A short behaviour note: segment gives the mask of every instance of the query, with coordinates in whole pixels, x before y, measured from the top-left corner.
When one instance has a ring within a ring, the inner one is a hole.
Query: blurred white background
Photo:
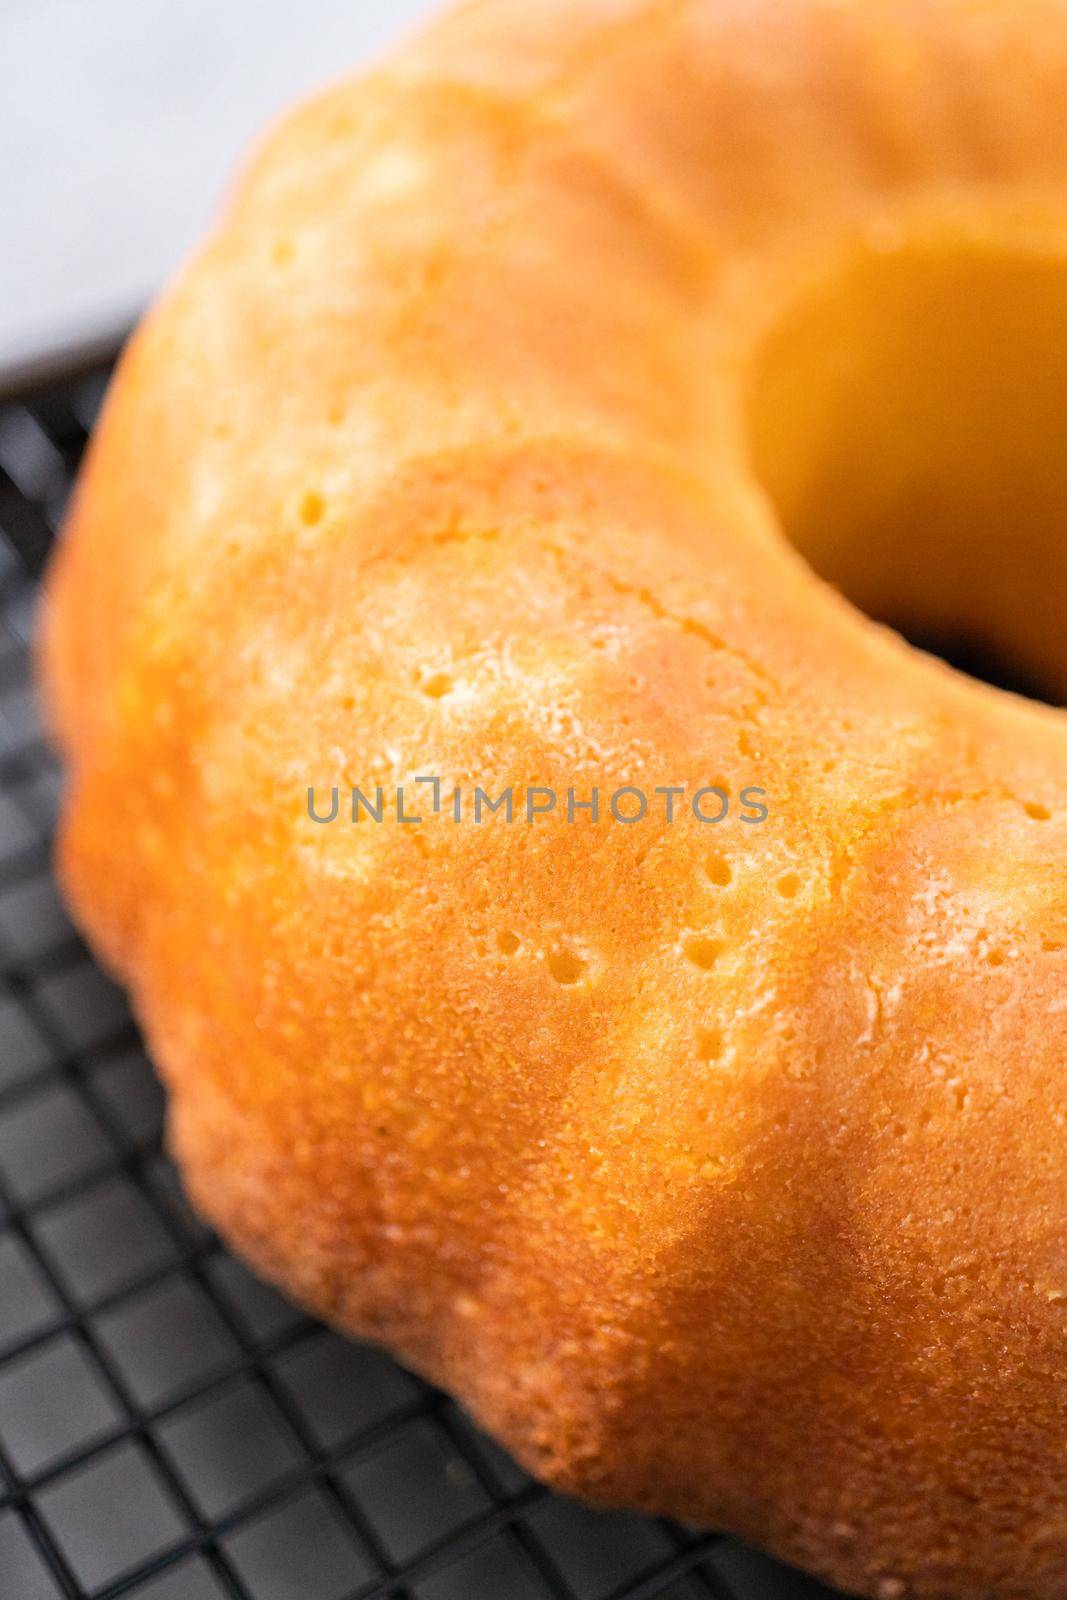
[[[380,52],[428,10],[433,0],[0,0],[0,380],[17,377],[69,351],[105,343],[122,331],[195,241],[210,218],[246,145],[286,101]]]

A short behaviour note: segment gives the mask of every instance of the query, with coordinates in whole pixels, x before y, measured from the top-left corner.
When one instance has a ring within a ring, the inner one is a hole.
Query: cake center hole
[[[757,357],[749,399],[752,460],[789,536],[816,571],[867,613],[973,675],[1053,704],[1067,705],[1067,260],[959,249],[864,254],[794,309],[767,337]]]

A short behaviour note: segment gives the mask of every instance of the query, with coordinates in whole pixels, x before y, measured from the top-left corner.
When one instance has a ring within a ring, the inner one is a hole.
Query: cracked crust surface
[[[71,776],[59,860],[68,895],[98,949],[127,984],[170,1093],[172,1140],[195,1202],[261,1268],[337,1325],[374,1337],[454,1392],[540,1476],[589,1497],[726,1526],[869,1596],[1067,1596],[1065,1113],[1067,930],[1067,735],[1062,714],[995,694],[907,648],[823,586],[785,541],[744,454],[742,379],[762,333],[831,254],[935,224],[962,238],[1051,227],[1048,193],[1067,193],[1067,141],[1053,137],[1067,82],[1067,10],[1059,3],[490,0],[461,7],[368,77],[330,89],[275,129],[249,168],[215,234],[132,341],[108,401],[49,586],[45,682]],[[408,784],[427,771],[468,787],[759,784],[772,812],[764,826],[371,826],[315,828],[305,816],[306,788]]]

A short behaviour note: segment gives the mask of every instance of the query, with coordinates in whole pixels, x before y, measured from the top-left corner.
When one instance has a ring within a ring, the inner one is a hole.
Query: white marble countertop
[[[202,232],[241,153],[260,128],[294,96],[379,52],[427,10],[428,0],[0,0],[0,381],[6,384],[65,355],[104,344],[125,328]]]

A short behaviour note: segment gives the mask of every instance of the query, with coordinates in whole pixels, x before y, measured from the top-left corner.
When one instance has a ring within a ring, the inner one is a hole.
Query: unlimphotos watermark
[[[307,790],[307,815],[313,823],[325,825],[337,822],[422,825],[428,816],[441,816],[455,823],[497,821],[530,825],[549,819],[570,824],[580,821],[633,825],[652,819],[674,824],[685,820],[715,826],[732,819],[751,826],[766,822],[771,814],[764,787],[743,785],[735,796],[719,783],[696,788],[681,784],[655,785],[650,791],[628,783],[609,789],[600,785],[581,791],[536,785],[506,787],[493,794],[482,786],[447,788],[439,774],[416,775],[410,785],[388,789],[378,785],[367,792],[354,786],[346,790],[331,786],[328,801],[310,785]]]

